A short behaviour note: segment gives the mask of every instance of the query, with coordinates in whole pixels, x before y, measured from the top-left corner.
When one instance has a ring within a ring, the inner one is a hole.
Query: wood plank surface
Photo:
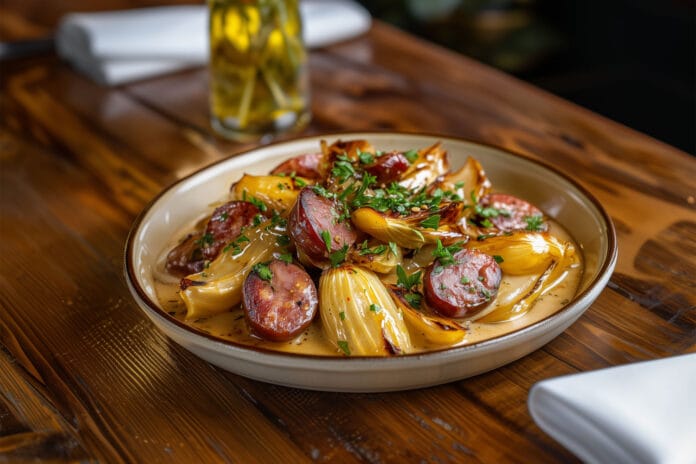
[[[261,383],[218,370],[171,342],[144,317],[128,293],[122,271],[123,246],[132,221],[145,204],[165,186],[203,166],[252,147],[219,139],[211,132],[207,115],[207,70],[196,69],[113,88],[98,86],[51,55],[0,64],[0,348],[0,462],[449,462],[572,462],[575,458],[535,426],[526,408],[527,393],[535,382],[554,376],[696,351],[696,163],[691,156],[461,56],[445,51],[377,22],[366,36],[311,53],[313,121],[306,134],[354,130],[395,130],[459,136],[494,145],[543,160],[578,180],[599,199],[616,223],[620,257],[610,284],[586,313],[564,333],[543,348],[493,372],[438,387],[390,394],[346,394],[313,392]],[[33,21],[12,4],[2,7],[13,14],[12,27],[0,24],[6,37],[47,30],[56,22],[47,14]]]

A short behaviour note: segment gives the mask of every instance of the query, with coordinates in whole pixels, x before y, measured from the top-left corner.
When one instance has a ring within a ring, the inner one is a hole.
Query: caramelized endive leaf
[[[445,175],[449,169],[449,164],[446,151],[441,147],[441,143],[439,142],[431,146],[418,151],[418,156],[412,164],[410,168],[406,171],[398,183],[402,186],[412,190],[417,190],[428,187],[434,183],[441,176]]]
[[[453,230],[444,225],[436,229],[422,227],[418,226],[427,216],[434,213],[420,213],[409,216],[401,217],[379,212],[369,207],[362,207],[354,210],[351,216],[351,220],[356,227],[366,233],[386,243],[393,242],[402,247],[410,249],[416,249],[426,244],[436,243],[438,239],[444,243],[450,243],[468,238],[457,230]]]
[[[463,167],[456,171],[446,174],[437,186],[442,190],[455,192],[462,200],[465,204],[469,205],[473,204],[473,198],[479,199],[490,191],[491,187],[491,183],[481,165],[475,158],[468,157]],[[472,210],[466,208],[465,213]]]
[[[274,175],[260,176],[245,174],[242,178],[231,187],[231,195],[234,200],[244,200],[249,201],[260,200],[266,207],[280,212],[289,211],[293,206],[301,189],[306,185],[314,184],[313,180],[298,177],[294,177]]]
[[[403,258],[403,254],[401,248],[396,243],[386,244],[373,240],[366,240],[363,244],[351,250],[350,261],[351,262],[381,274],[387,274],[393,272],[398,264],[402,262]]]
[[[403,296],[406,292],[403,288],[391,285],[388,288],[397,307],[402,310],[406,324],[415,340],[418,337],[423,337],[425,341],[431,344],[445,346],[449,346],[457,343],[463,340],[468,331],[451,319],[443,317],[425,307],[421,310],[413,309]]]
[[[574,264],[578,263],[579,259],[575,252],[574,247],[569,243],[563,243],[551,237],[560,247],[550,246],[547,255],[551,258],[547,261],[539,259],[535,266],[541,266],[546,261],[546,268],[538,273],[533,273],[539,277],[530,288],[516,301],[509,301],[498,305],[494,310],[480,318],[477,322],[489,323],[506,322],[520,317],[529,311],[536,300],[564,280],[569,268]],[[514,269],[519,270],[522,265],[518,266],[511,264]],[[544,236],[548,234],[537,234]],[[548,242],[552,241],[546,237]]]
[[[277,253],[282,253],[283,248],[278,245],[278,237],[286,233],[284,227],[273,224],[273,220],[268,220],[255,227],[244,230],[238,238],[225,248],[215,260],[210,263],[208,267],[201,272],[187,276],[182,281],[182,289],[180,294],[187,308],[186,319],[191,320],[228,311],[241,303],[243,282],[251,267],[257,263],[269,260]]]
[[[410,353],[413,349],[408,330],[404,321],[402,312],[396,306],[389,293],[376,274],[369,270],[353,265],[345,265],[340,267],[326,270],[321,275],[319,285],[319,309],[325,338],[336,348],[337,352],[349,356],[383,356]]]
[[[502,271],[507,274],[516,275],[541,274],[548,268],[552,261],[558,261],[572,256],[575,252],[573,245],[567,242],[562,242],[548,233],[524,232],[515,232],[508,235],[502,235],[490,237],[483,240],[472,240],[467,244],[467,248],[479,250],[492,256],[496,256]]]

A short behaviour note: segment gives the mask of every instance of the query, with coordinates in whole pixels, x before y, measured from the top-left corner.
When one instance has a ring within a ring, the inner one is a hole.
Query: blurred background
[[[696,154],[696,0],[358,0],[377,18],[509,73],[544,89],[688,152]],[[106,10],[132,3],[132,7],[203,2],[187,0],[100,0],[0,0],[0,42],[49,36],[60,17],[67,12]],[[11,13],[5,6],[10,2],[14,5]]]
[[[373,16],[514,75],[539,87],[691,153],[696,153],[696,34],[696,2],[692,0],[360,0]]]

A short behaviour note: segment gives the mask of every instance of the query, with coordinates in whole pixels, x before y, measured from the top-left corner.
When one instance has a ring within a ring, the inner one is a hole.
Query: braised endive
[[[192,320],[231,310],[241,303],[242,295],[242,285],[246,276],[253,265],[270,259],[276,254],[284,252],[283,241],[278,237],[284,237],[285,228],[277,218],[265,221],[255,227],[248,228],[234,241],[225,247],[218,257],[213,261],[201,272],[187,276],[182,281],[182,289],[180,294],[187,308],[186,319]]]
[[[345,265],[340,267],[327,270],[322,273],[319,284],[319,309],[325,338],[336,348],[336,352],[349,356],[355,355],[362,356],[372,355],[377,356],[410,353],[413,348],[402,312],[395,304],[385,286],[376,274],[366,269],[352,265]]]

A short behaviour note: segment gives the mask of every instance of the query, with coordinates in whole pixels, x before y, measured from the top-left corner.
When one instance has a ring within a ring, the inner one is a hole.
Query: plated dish
[[[174,340],[211,362],[236,373],[271,382],[307,388],[350,391],[378,391],[421,387],[463,378],[507,363],[543,345],[575,320],[601,291],[613,268],[616,253],[613,227],[599,205],[571,180],[533,161],[493,148],[453,139],[416,134],[331,134],[268,146],[208,167],[168,188],[146,209],[134,225],[127,244],[126,269],[130,289],[145,313]]]

